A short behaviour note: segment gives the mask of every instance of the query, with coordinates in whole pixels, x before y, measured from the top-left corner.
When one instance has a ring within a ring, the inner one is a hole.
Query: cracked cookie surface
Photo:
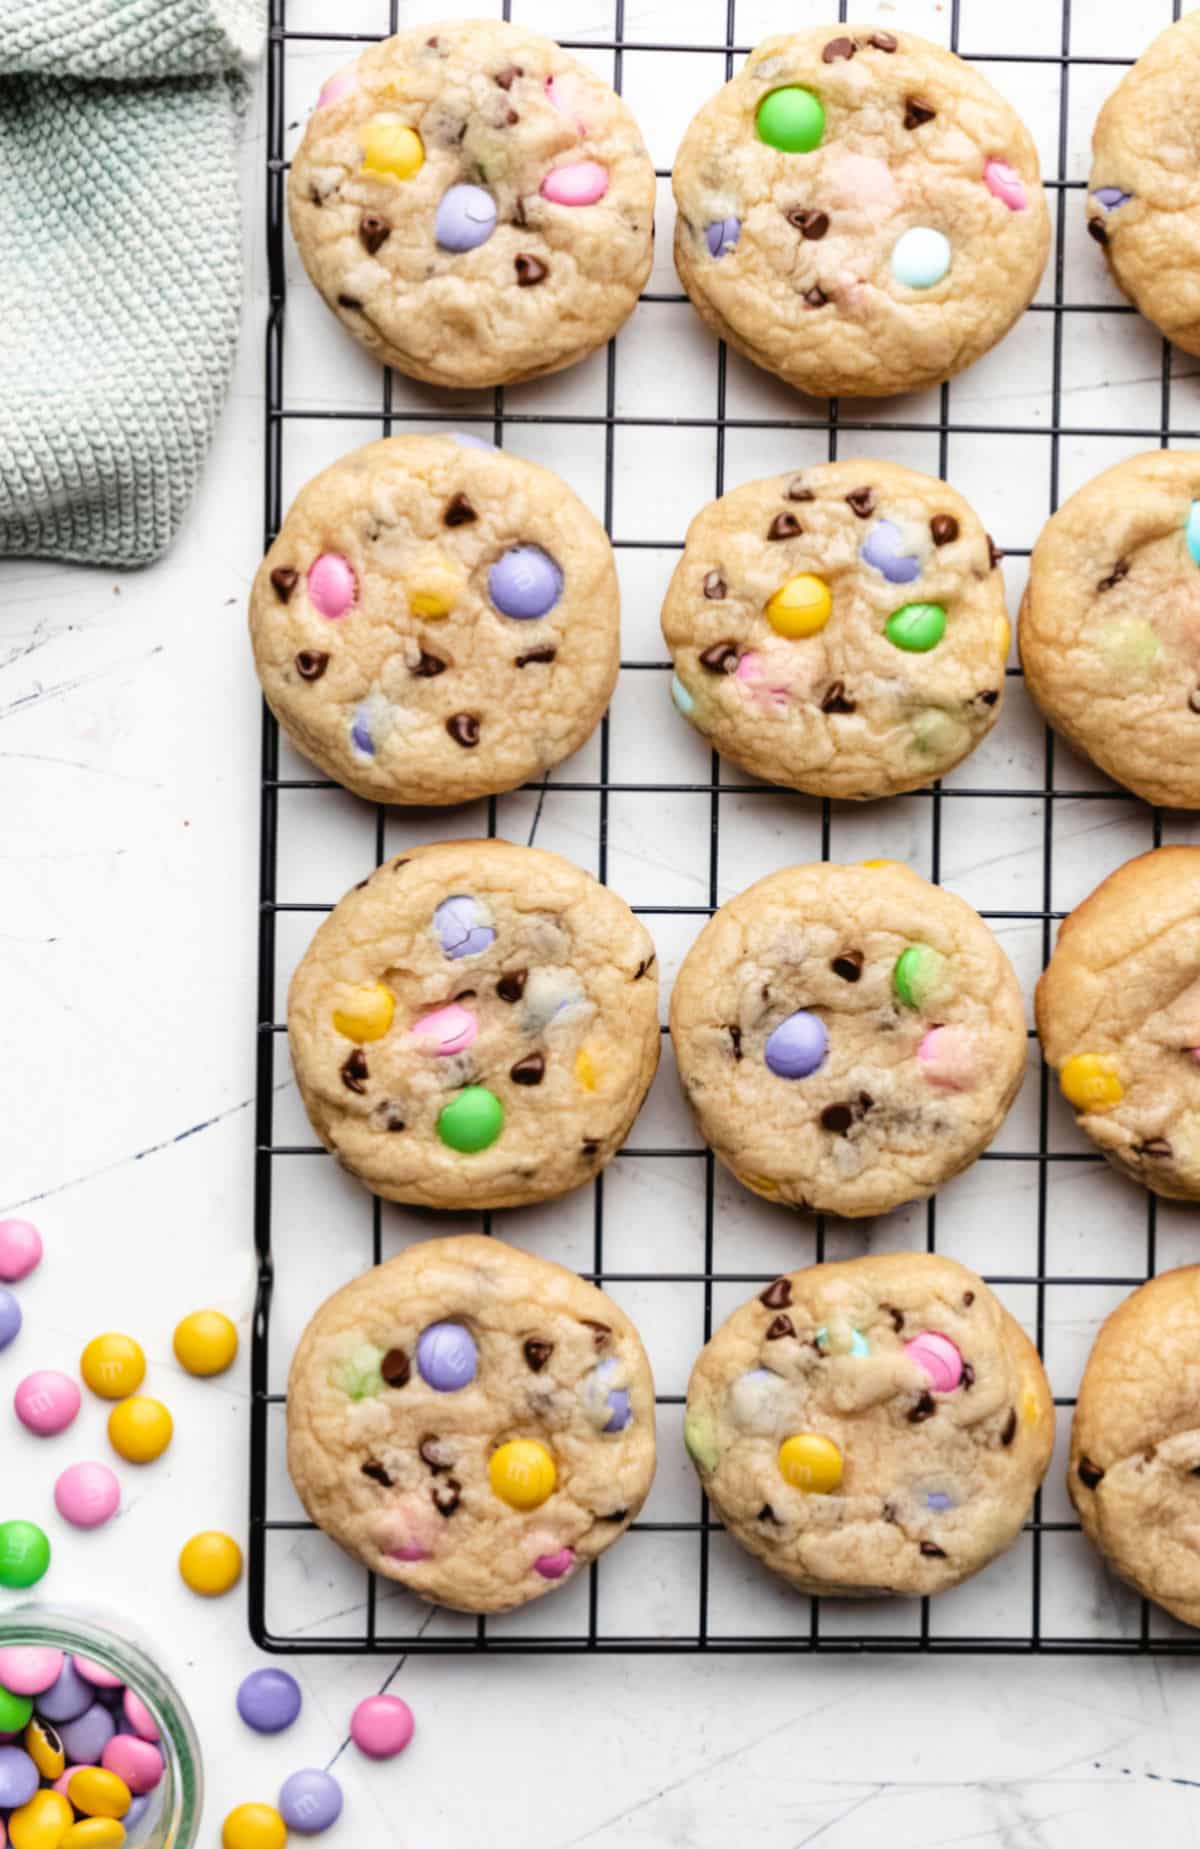
[[[295,1488],[313,1521],[367,1567],[432,1601],[467,1611],[499,1613],[541,1596],[587,1565],[623,1534],[647,1496],[655,1470],[655,1401],[650,1367],[636,1329],[612,1298],[560,1266],[480,1235],[422,1241],[343,1287],[317,1311],[296,1349],[288,1386],[288,1464]]]
[[[1032,299],[1049,255],[1050,228],[1034,142],[1015,111],[977,71],[953,54],[911,34],[843,24],[767,40],[753,52],[743,68],[693,119],[674,163],[677,271],[709,329],[757,363],[811,395],[885,395],[925,388],[963,370],[1004,336]]]
[[[1016,1539],[1051,1458],[1055,1407],[1036,1349],[981,1278],[950,1259],[922,1253],[897,1253],[811,1267],[779,1278],[728,1318],[699,1355],[689,1383],[684,1437],[707,1494],[739,1543],[802,1591],[834,1595],[928,1594],[947,1589],[978,1571]]]

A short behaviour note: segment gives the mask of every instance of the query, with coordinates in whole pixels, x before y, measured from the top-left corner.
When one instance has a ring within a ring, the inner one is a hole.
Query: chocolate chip
[[[365,1054],[362,1048],[355,1048],[341,1067],[340,1074],[344,1085],[352,1091],[360,1095],[365,1093],[369,1073]]]
[[[384,1487],[392,1487],[393,1480],[383,1465],[374,1460],[370,1460],[361,1466],[361,1474]]]
[[[410,671],[416,678],[434,678],[446,670],[448,663],[441,658],[424,650],[421,650],[418,663]]]
[[[959,537],[960,528],[957,519],[952,516],[942,514],[934,517],[930,523],[931,536],[935,545],[940,547],[953,542]]]
[[[875,508],[875,498],[873,489],[869,487],[864,487],[851,492],[845,496],[845,500],[858,517],[864,519],[869,518]]]
[[[931,1541],[924,1540],[919,1543],[919,1551],[922,1556],[933,1558],[946,1558],[946,1551]]]
[[[976,1371],[972,1365],[964,1362],[961,1377],[961,1384],[964,1390],[970,1390],[976,1382]]]
[[[1004,552],[997,547],[991,536],[987,535],[987,541],[990,566],[994,571],[1003,560],[1005,556]]]
[[[410,1379],[411,1369],[409,1357],[403,1349],[393,1348],[385,1354],[380,1364],[380,1372],[385,1383],[389,1386],[398,1388],[406,1385]]]
[[[294,657],[294,665],[301,678],[310,682],[320,679],[325,672],[331,656],[325,652],[309,650],[302,650]]]
[[[1155,1158],[1170,1159],[1173,1153],[1172,1146],[1168,1140],[1160,1137],[1146,1141],[1136,1147],[1135,1154]]]
[[[543,1055],[536,1052],[525,1056],[516,1062],[510,1070],[510,1078],[514,1083],[524,1086],[536,1086],[542,1082],[545,1072],[545,1060]]]
[[[803,527],[795,515],[789,512],[780,512],[772,521],[767,534],[768,540],[779,541],[799,536],[803,531]]]
[[[703,593],[706,599],[715,601],[724,599],[727,593],[727,587],[725,581],[717,570],[712,570],[705,576],[703,587]]]
[[[1105,1475],[1105,1471],[1091,1460],[1085,1456],[1080,1459],[1077,1469],[1078,1476],[1085,1487],[1091,1490],[1095,1490]]]
[[[878,32],[869,37],[868,45],[885,53],[893,53],[897,51],[899,42],[897,38],[888,32]]]
[[[776,1515],[769,1503],[765,1503],[758,1513],[757,1520],[769,1522],[774,1525],[782,1525],[780,1518]]]
[[[445,1518],[449,1518],[461,1503],[461,1484],[454,1477],[449,1477],[444,1486],[435,1486],[431,1492],[432,1501],[440,1514]]]
[[[1017,1413],[1015,1408],[1011,1408],[1001,1435],[1001,1444],[1006,1447],[1011,1445],[1015,1437],[1017,1428]]]
[[[443,518],[446,526],[455,527],[476,522],[478,518],[477,512],[465,494],[460,492],[454,495],[445,510]]]
[[[299,574],[293,567],[276,567],[270,574],[270,581],[280,601],[287,604],[298,580]]]
[[[888,1313],[892,1321],[894,1329],[898,1334],[904,1328],[905,1320],[904,1313],[897,1307],[888,1303],[881,1303],[880,1308]]]
[[[908,98],[904,122],[905,129],[913,130],[936,118],[936,108],[922,98]]]
[[[914,1406],[907,1415],[908,1421],[915,1424],[924,1422],[935,1415],[937,1411],[937,1405],[931,1393],[925,1391],[921,1395]]]
[[[443,1445],[439,1438],[433,1434],[426,1434],[421,1437],[418,1446],[419,1456],[435,1476],[452,1467],[452,1457],[447,1447]]]
[[[365,214],[360,222],[359,237],[368,254],[374,255],[390,237],[392,229],[391,224],[383,218],[373,214]]]
[[[853,1122],[853,1112],[850,1106],[842,1103],[827,1105],[821,1112],[821,1122],[824,1128],[834,1133],[847,1134]]]
[[[849,60],[855,55],[856,47],[853,40],[848,37],[840,37],[830,41],[824,46],[822,54],[823,62],[829,64],[841,60]]]
[[[515,125],[520,119],[518,112],[510,108],[507,112],[505,118],[505,125]]]
[[[624,1508],[596,1518],[606,1522],[623,1522],[628,1519],[629,1511]]]
[[[789,1278],[782,1276],[775,1280],[760,1294],[759,1301],[765,1306],[772,1309],[783,1309],[792,1303],[792,1292]]]
[[[446,721],[446,729],[453,740],[463,748],[473,748],[478,744],[480,736],[480,723],[478,718],[474,715],[465,712],[456,714]]]
[[[860,1111],[864,1114],[872,1109],[875,1101],[871,1095],[864,1091],[860,1091],[858,1100]]]
[[[377,1126],[388,1133],[398,1133],[404,1131],[406,1123],[397,1106],[391,1103],[385,1103],[373,1112],[372,1117]]]
[[[552,1355],[554,1344],[546,1340],[530,1337],[523,1343],[523,1354],[528,1367],[535,1373],[540,1372]]]
[[[1200,685],[1192,690],[1189,696],[1188,702],[1189,708],[1193,713],[1200,713]]]
[[[556,658],[557,650],[555,646],[545,645],[526,652],[515,659],[515,667],[522,668],[530,664],[550,663]]]
[[[611,1326],[598,1321],[580,1318],[582,1325],[591,1330],[594,1344],[598,1350],[603,1349],[611,1338],[612,1332]]]
[[[774,1318],[766,1330],[766,1340],[771,1341],[795,1335],[795,1328],[790,1318],[785,1314],[781,1313]]]
[[[645,976],[648,971],[656,961],[656,953],[652,953],[650,957],[642,960],[634,974],[633,979],[635,981]]]
[[[1099,582],[1097,586],[1098,593],[1105,593],[1114,588],[1128,576],[1131,568],[1131,561],[1127,558],[1122,558],[1117,561],[1110,574]]]
[[[975,1294],[973,1290],[967,1290],[963,1296],[963,1301],[964,1307],[970,1307],[975,1300]]]
[[[323,207],[323,197],[315,183],[310,185],[309,192],[309,198],[312,205],[318,209]]]
[[[585,1139],[581,1146],[581,1154],[584,1159],[594,1159],[599,1152],[600,1148],[600,1142],[592,1139]]]
[[[527,982],[528,971],[523,969],[504,974],[497,983],[496,992],[499,998],[508,1003],[515,1003],[521,999]]]
[[[816,497],[814,491],[805,485],[802,476],[795,476],[789,483],[785,494],[789,500],[800,502],[813,502]]]
[[[529,254],[519,254],[515,259],[515,268],[518,286],[529,287],[539,284],[545,280],[548,274],[548,267],[539,259]]]
[[[999,690],[995,689],[983,690],[975,696],[976,701],[988,707],[994,706],[997,702],[999,698]]]
[[[337,296],[337,305],[345,309],[355,311],[361,311],[363,307],[361,300],[343,292]]]
[[[806,292],[803,298],[807,306],[815,309],[825,305],[830,300],[819,285],[815,285]]]
[[[856,709],[856,703],[846,697],[844,681],[838,679],[831,683],[821,700],[821,710],[826,713],[843,714],[853,713]]]
[[[1110,240],[1106,227],[1099,218],[1089,218],[1087,227],[1089,235],[1101,246],[1106,246]]]
[[[883,1519],[889,1523],[895,1523],[897,1516],[897,1512],[895,1507],[891,1502],[886,1502],[882,1504],[881,1514]]]
[[[830,220],[827,213],[813,208],[798,208],[787,212],[787,221],[809,241],[819,241],[827,235],[830,227]]]
[[[739,1062],[743,1059],[742,1040],[742,1031],[739,1026],[731,1025],[728,1030],[731,1039],[734,1062]]]
[[[865,961],[863,953],[857,949],[841,954],[832,959],[831,966],[835,974],[845,981],[853,983],[860,980]]]
[[[499,87],[506,91],[510,90],[514,81],[524,74],[522,67],[510,65],[496,75],[494,80]]]
[[[727,640],[715,644],[704,650],[699,657],[700,664],[709,671],[717,673],[733,673],[737,665],[739,657],[737,646],[732,642]]]

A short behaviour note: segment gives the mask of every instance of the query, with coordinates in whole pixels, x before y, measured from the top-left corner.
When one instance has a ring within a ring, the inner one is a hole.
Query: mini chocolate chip
[[[803,527],[795,515],[789,512],[781,512],[774,517],[768,530],[767,539],[773,541],[779,541],[799,536],[803,531]]]
[[[841,60],[849,60],[855,55],[856,47],[854,41],[848,37],[840,37],[830,41],[824,46],[822,54],[823,62],[828,64]]]
[[[945,1550],[929,1540],[922,1540],[919,1545],[919,1551],[922,1556],[933,1558],[947,1558]]]
[[[396,1107],[389,1105],[384,1105],[381,1121],[381,1126],[386,1133],[396,1133],[403,1132],[406,1127],[406,1123]]]
[[[337,296],[337,305],[345,309],[355,311],[361,311],[363,307],[361,300],[343,292]]]
[[[431,1492],[432,1501],[440,1514],[445,1518],[449,1518],[461,1503],[461,1484],[454,1477],[449,1477],[444,1486],[435,1486]]]
[[[500,999],[509,1003],[515,1003],[521,999],[527,982],[528,971],[523,969],[504,974],[498,981],[496,991]]]
[[[438,49],[440,42],[438,36],[434,35],[426,40],[426,47],[433,49]]]
[[[523,1343],[523,1354],[528,1367],[535,1373],[540,1372],[552,1355],[554,1344],[546,1340],[530,1337]]]
[[[899,40],[893,35],[886,32],[877,32],[869,38],[868,45],[885,53],[893,53],[898,50]]]
[[[1097,586],[1098,593],[1105,593],[1114,588],[1128,576],[1131,568],[1131,561],[1127,558],[1121,558],[1115,564],[1110,574],[1099,582]]]
[[[510,65],[496,75],[494,80],[499,87],[506,91],[510,90],[514,81],[524,74],[522,67]]]
[[[788,222],[809,241],[819,241],[827,235],[830,227],[830,220],[827,213],[813,208],[797,208],[787,213]]]
[[[766,1340],[771,1341],[795,1335],[795,1328],[790,1318],[785,1314],[781,1313],[774,1318],[766,1330]]]
[[[936,118],[936,108],[922,98],[907,98],[904,125],[906,129],[913,130]]]
[[[904,1313],[897,1307],[889,1303],[881,1303],[880,1308],[890,1316],[895,1330],[898,1334],[903,1328],[905,1323]]]
[[[875,1102],[872,1096],[864,1091],[860,1091],[858,1101],[861,1112],[865,1114],[873,1108]]]
[[[310,682],[320,679],[326,671],[330,658],[329,653],[310,650],[302,650],[294,657],[294,665],[301,678]]]
[[[976,1372],[973,1365],[964,1361],[961,1378],[961,1384],[964,1390],[970,1390],[976,1382]]]
[[[782,1525],[780,1519],[775,1513],[769,1503],[765,1503],[759,1511],[757,1519],[760,1521],[765,1521],[775,1525]]]
[[[452,1459],[438,1437],[433,1434],[426,1434],[421,1437],[418,1446],[419,1456],[435,1476],[451,1468]]]
[[[448,663],[441,658],[424,650],[421,650],[418,664],[409,671],[417,678],[434,678],[446,670]]]
[[[829,298],[819,285],[815,285],[806,292],[803,298],[808,307],[816,309],[827,304]]]
[[[1089,218],[1087,227],[1089,235],[1101,246],[1106,246],[1109,241],[1109,235],[1107,229],[1099,218]]]
[[[816,497],[814,491],[805,485],[802,476],[796,476],[789,482],[786,492],[786,497],[790,500],[798,502],[813,502]]]
[[[309,198],[312,205],[319,209],[323,207],[323,197],[315,183],[310,185],[309,192]]]
[[[731,1039],[734,1062],[739,1062],[743,1059],[742,1040],[742,1029],[736,1025],[731,1025],[728,1030]]]
[[[391,1487],[393,1480],[383,1465],[374,1460],[370,1460],[361,1466],[361,1474],[384,1487]]]
[[[359,237],[368,254],[374,255],[390,237],[392,228],[389,222],[375,214],[365,214],[360,222]]]
[[[606,1522],[623,1522],[627,1520],[629,1511],[624,1508],[596,1518]]]
[[[922,1393],[914,1406],[907,1415],[908,1421],[915,1424],[924,1422],[935,1415],[937,1411],[937,1405],[931,1393],[927,1391]]]
[[[1001,1444],[1006,1447],[1011,1445],[1016,1434],[1017,1426],[1017,1413],[1015,1408],[1011,1408],[1001,1435]]]
[[[1090,1490],[1095,1490],[1105,1475],[1105,1471],[1084,1455],[1080,1460],[1076,1470],[1083,1485]]]
[[[513,208],[512,223],[520,228],[527,228],[528,221],[523,200],[518,198]]]
[[[788,1277],[781,1276],[775,1280],[760,1294],[759,1301],[765,1306],[772,1309],[783,1309],[792,1303],[792,1290]]]
[[[706,575],[703,585],[703,594],[706,599],[715,601],[724,599],[727,593],[727,587],[725,581],[717,570],[713,570]]]
[[[821,1113],[821,1122],[824,1128],[834,1133],[847,1134],[853,1122],[853,1113],[851,1107],[841,1102],[824,1107]]]
[[[999,689],[990,689],[982,691],[975,696],[976,701],[988,707],[994,706],[997,702],[999,698]]]
[[[293,567],[276,567],[270,574],[270,581],[280,601],[284,603],[288,602],[298,580],[299,574]]]
[[[411,1369],[409,1357],[403,1349],[393,1348],[385,1354],[380,1364],[380,1372],[385,1383],[389,1386],[398,1388],[406,1385],[410,1379]]]
[[[840,954],[832,959],[831,966],[835,974],[845,981],[853,983],[860,980],[865,961],[863,953],[858,949]]]
[[[523,1057],[512,1066],[509,1076],[514,1083],[524,1086],[535,1086],[542,1082],[545,1072],[545,1059],[543,1055],[535,1052]]]
[[[448,504],[443,515],[444,524],[449,527],[455,527],[476,522],[478,518],[477,512],[465,494],[458,492]]]
[[[1193,713],[1200,713],[1200,685],[1192,690],[1189,696],[1188,702],[1189,708]]]
[[[1156,1158],[1170,1159],[1173,1153],[1172,1146],[1168,1140],[1162,1137],[1149,1140],[1136,1147],[1135,1154]]]
[[[463,748],[473,748],[478,744],[480,736],[480,723],[478,718],[474,715],[465,712],[456,714],[446,721],[446,729],[453,740]]]
[[[632,979],[635,981],[645,976],[648,971],[656,961],[656,953],[652,953],[649,957],[641,961]]]
[[[881,1511],[882,1518],[889,1523],[894,1523],[897,1518],[897,1512],[894,1504],[884,1501]]]
[[[990,566],[994,571],[1003,560],[1005,556],[1004,552],[997,547],[991,536],[987,535],[987,541]]]
[[[975,1294],[973,1290],[967,1290],[963,1296],[963,1301],[964,1307],[970,1307],[975,1300]]]
[[[934,517],[930,523],[931,536],[935,545],[940,547],[953,542],[959,537],[960,528],[957,519],[952,516],[942,514]]]
[[[844,681],[838,679],[832,683],[821,698],[821,711],[833,714],[848,714],[856,711],[856,703],[846,697]]]
[[[864,519],[869,518],[875,508],[875,496],[872,488],[864,487],[851,492],[845,496],[845,500],[858,517]]]
[[[580,1319],[583,1326],[591,1330],[594,1346],[599,1350],[606,1346],[612,1334],[612,1330],[610,1326],[601,1322],[588,1319]]]
[[[556,658],[557,650],[555,646],[545,645],[526,652],[515,659],[515,667],[522,668],[531,664],[551,663]]]
[[[369,1075],[366,1057],[362,1048],[355,1048],[341,1067],[340,1074],[344,1085],[352,1091],[360,1095],[365,1093],[367,1080]]]
[[[599,1152],[600,1144],[598,1141],[591,1139],[585,1139],[581,1146],[581,1154],[584,1159],[594,1159]]]
[[[515,125],[520,119],[518,112],[510,108],[507,112],[505,119],[506,125]]]
[[[733,673],[739,660],[738,649],[733,642],[727,640],[715,644],[704,650],[699,657],[700,664],[709,671],[717,673]]]
[[[529,287],[539,284],[545,280],[548,274],[548,268],[541,260],[531,255],[522,253],[517,255],[514,266],[519,287]]]

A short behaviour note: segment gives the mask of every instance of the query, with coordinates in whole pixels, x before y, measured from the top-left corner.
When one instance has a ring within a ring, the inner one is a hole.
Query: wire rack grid
[[[1011,601],[1040,522],[1076,484],[1123,454],[1200,436],[1193,392],[1175,357],[1115,294],[1082,230],[1088,132],[1101,98],[1181,0],[1152,0],[1134,23],[1106,0],[1010,0],[1000,20],[990,0],[878,0],[859,14],[927,34],[984,67],[1018,105],[1041,142],[1056,240],[1042,295],[1009,340],[959,381],[918,397],[862,406],[802,400],[703,335],[670,269],[669,166],[660,163],[659,260],[637,315],[600,356],[556,380],[476,396],[432,394],[346,351],[296,268],[285,237],[288,151],[322,79],[364,44],[422,18],[486,10],[392,0],[272,0],[267,80],[266,542],[300,481],[353,445],[400,428],[476,428],[560,470],[601,512],[622,569],[626,647],[615,705],[590,746],[536,787],[459,812],[371,811],[294,759],[263,710],[255,1214],[259,1282],[253,1332],[249,1608],[253,1639],[272,1652],[839,1652],[1125,1654],[1196,1652],[1200,1640],[1106,1577],[1074,1521],[1061,1473],[1075,1386],[1098,1322],[1133,1286],[1189,1253],[1187,1213],[1123,1184],[1076,1135],[1031,1041],[1027,1084],[994,1148],[936,1198],[862,1227],[782,1216],[726,1178],[686,1121],[665,1038],[663,1068],[629,1146],[591,1187],[562,1202],[495,1219],[502,1236],[562,1260],[615,1293],[643,1327],[660,1386],[660,1470],[648,1508],[619,1547],[553,1598],[498,1621],[433,1611],[349,1562],[305,1520],[285,1475],[283,1435],[286,1365],[303,1324],[328,1291],[423,1233],[480,1222],[395,1209],[367,1195],[314,1144],[290,1083],[280,999],[314,921],[371,866],[412,841],[482,832],[554,846],[612,882],[652,922],[666,979],[716,905],[772,867],[812,858],[901,857],[975,902],[1012,954],[1028,994],[1069,907],[1130,853],[1190,834],[1188,818],[1153,812],[1107,782],[1041,727],[1010,664],[1009,701],[998,732],[947,782],[884,805],[834,805],[762,786],[717,759],[670,711],[656,611],[691,512],[730,482],[845,454],[882,454],[952,479],[982,508],[1007,553]],[[678,1438],[688,1363],[719,1319],[782,1269],[861,1251],[941,1249],[981,1269],[1036,1339],[1052,1376],[1060,1425],[1057,1460],[1016,1548],[976,1580],[936,1601],[821,1602],[792,1595],[730,1543],[697,1490]],[[829,22],[834,0],[493,0],[493,13],[551,32],[631,98],[659,161],[697,107],[768,31]]]

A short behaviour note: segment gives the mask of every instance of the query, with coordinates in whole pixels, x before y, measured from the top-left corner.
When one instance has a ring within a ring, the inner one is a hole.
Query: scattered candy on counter
[[[288,1828],[304,1835],[314,1835],[324,1832],[338,1820],[343,1806],[343,1794],[337,1781],[329,1772],[319,1769],[304,1769],[291,1774],[284,1782],[279,1792],[278,1810]]]
[[[236,1327],[229,1317],[215,1310],[198,1310],[184,1317],[174,1330],[173,1343],[174,1353],[181,1366],[190,1374],[199,1377],[210,1377],[226,1371],[232,1364],[238,1352],[238,1336]]]
[[[0,1351],[6,1348],[16,1337],[20,1330],[22,1322],[22,1313],[14,1293],[0,1286]]]
[[[30,1222],[20,1219],[11,1218],[0,1221],[0,1280],[6,1283],[18,1282],[31,1273],[40,1264],[43,1254],[43,1243],[37,1228]]]
[[[303,1701],[299,1683],[289,1673],[273,1668],[265,1668],[249,1673],[240,1684],[236,1699],[237,1710],[243,1721],[255,1731],[266,1734],[273,1734],[288,1728],[298,1716]]]
[[[191,1537],[185,1544],[179,1556],[179,1571],[186,1585],[195,1592],[206,1597],[220,1596],[232,1589],[242,1575],[242,1549],[232,1537],[219,1531],[205,1531]]]
[[[85,1383],[98,1397],[120,1400],[135,1392],[144,1379],[146,1368],[145,1355],[139,1344],[130,1337],[121,1333],[109,1332],[96,1337],[84,1348],[80,1361],[80,1370]]]
[[[38,1582],[48,1569],[51,1557],[50,1542],[44,1531],[32,1521],[13,1519],[0,1523],[0,1586],[24,1589]],[[9,1731],[1,1726],[0,1731]]]
[[[221,1840],[222,1849],[284,1849],[287,1837],[287,1827],[280,1813],[273,1807],[259,1803],[247,1803],[237,1807],[228,1814],[223,1824]]]
[[[80,1388],[67,1375],[55,1370],[42,1370],[25,1377],[19,1384],[14,1395],[14,1409],[22,1424],[31,1432],[42,1437],[58,1435],[72,1423],[81,1408]]]
[[[160,1401],[144,1395],[134,1395],[119,1402],[113,1409],[108,1421],[108,1436],[114,1450],[128,1463],[143,1464],[156,1460],[167,1449],[173,1435],[173,1421],[170,1412]]]
[[[386,1695],[367,1697],[357,1705],[351,1717],[350,1734],[356,1746],[369,1757],[377,1759],[391,1758],[403,1751],[412,1739],[415,1724],[411,1709],[402,1698]]]

